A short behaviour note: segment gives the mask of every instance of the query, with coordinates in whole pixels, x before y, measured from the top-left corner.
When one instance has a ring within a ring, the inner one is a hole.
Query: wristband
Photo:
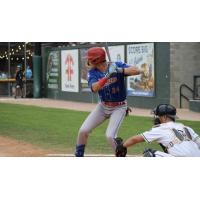
[[[109,78],[105,77],[101,79],[98,81],[99,86],[102,87],[105,85],[108,79]]]

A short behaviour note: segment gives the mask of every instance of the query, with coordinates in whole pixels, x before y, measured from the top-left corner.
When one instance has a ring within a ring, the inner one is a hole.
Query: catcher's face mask
[[[153,120],[153,124],[156,125],[161,124],[161,122],[158,116],[154,116]]]
[[[163,122],[163,121],[164,120],[159,118],[165,116],[169,118],[173,121],[175,121],[176,117],[177,119],[176,112],[176,108],[174,106],[167,104],[160,104],[152,110],[151,114],[154,114],[154,123],[155,125],[160,124]]]
[[[155,110],[154,108],[151,112],[151,114],[153,114],[154,115],[153,120],[153,124],[156,125],[161,124],[161,122],[159,116],[155,114]]]

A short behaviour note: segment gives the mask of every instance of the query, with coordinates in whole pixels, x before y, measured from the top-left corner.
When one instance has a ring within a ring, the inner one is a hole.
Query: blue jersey
[[[117,73],[115,74],[114,74],[109,78],[107,82],[102,89],[98,91],[99,97],[101,101],[108,102],[121,102],[125,100],[126,98],[126,94],[125,77],[123,73]],[[94,68],[95,69],[91,69],[88,73],[88,84],[91,89],[93,83],[98,82],[101,78],[105,77],[106,72],[102,72]],[[126,64],[121,62],[115,62],[116,66],[120,68],[125,68],[130,67]]]

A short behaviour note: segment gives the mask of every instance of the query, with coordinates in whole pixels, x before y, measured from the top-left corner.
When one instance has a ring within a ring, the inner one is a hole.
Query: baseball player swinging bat
[[[113,139],[116,138],[121,124],[126,114],[127,106],[125,81],[124,80],[126,76],[137,75],[141,73],[139,69],[135,67],[122,62],[114,62],[110,63],[106,62],[106,54],[107,54],[109,62],[111,62],[111,59],[107,43],[105,43],[105,50],[101,47],[93,47],[87,50],[86,56],[87,62],[91,68],[88,72],[88,84],[91,89],[91,92],[98,93],[100,101],[94,110],[90,113],[81,126],[78,133],[75,154],[75,156],[80,157],[84,157],[85,148],[87,143],[88,137],[92,132],[92,131],[106,120],[109,120],[108,126],[105,132],[106,137],[108,142],[115,152],[116,146],[116,141]]]

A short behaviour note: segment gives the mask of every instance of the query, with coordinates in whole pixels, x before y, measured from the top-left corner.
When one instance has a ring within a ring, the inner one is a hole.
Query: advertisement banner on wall
[[[71,92],[79,92],[79,72],[78,55],[78,51],[77,49],[75,50],[65,50],[61,51],[61,77],[62,91]]]
[[[89,68],[87,66],[87,62],[85,58],[86,54],[86,53],[88,49],[85,48],[80,50],[81,60],[81,85],[82,91],[91,91],[89,87],[88,86],[87,75]],[[125,56],[124,52],[125,48],[124,45],[121,45],[117,46],[109,46],[109,50],[112,62],[113,61],[118,61],[124,62],[125,58]],[[108,57],[107,60],[108,62]],[[105,51],[105,48],[104,49]]]
[[[145,72],[143,76],[142,75],[132,76],[128,77],[127,82],[128,97],[129,96],[142,96],[151,97],[155,96],[155,88],[154,67],[154,43],[144,43],[142,44],[138,44],[128,45],[127,48],[127,63],[131,65],[133,65],[139,68],[144,70]]]
[[[60,77],[59,79],[60,63],[60,58],[59,58],[60,56],[59,51],[50,51],[48,55],[47,66],[47,88],[50,89],[58,89],[59,87]]]
[[[120,45],[118,46],[111,46],[107,47],[109,48],[110,55],[111,57],[111,61],[116,62],[116,61],[118,62],[122,61],[120,62],[124,62],[125,60],[124,47],[125,49],[124,45]],[[107,59],[108,61],[108,58]]]

